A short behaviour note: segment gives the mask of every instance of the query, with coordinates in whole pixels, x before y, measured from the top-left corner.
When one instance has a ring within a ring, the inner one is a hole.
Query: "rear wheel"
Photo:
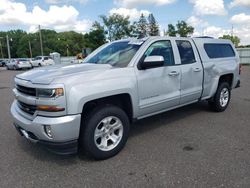
[[[120,152],[125,145],[128,138],[129,130],[129,120],[126,114],[123,110],[118,107],[111,105],[105,105],[101,107],[100,106],[87,115],[86,120],[83,121],[83,123],[80,138],[80,144],[84,152],[88,155],[98,160],[110,158]]]
[[[223,82],[221,83],[220,83],[213,99],[209,101],[209,103],[211,107],[214,111],[220,112],[224,111],[227,107],[230,101],[231,96],[231,92],[229,84],[227,82]]]

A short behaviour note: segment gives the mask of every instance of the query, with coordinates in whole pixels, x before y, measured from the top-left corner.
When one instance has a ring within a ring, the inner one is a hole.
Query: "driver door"
[[[164,66],[142,70],[137,70],[138,93],[139,95],[139,116],[147,116],[147,115],[159,112],[164,111],[172,107],[179,105],[180,99],[180,77],[181,79],[180,70],[180,66],[175,66],[175,59],[173,54],[172,45],[170,40],[162,40],[151,43],[145,52],[140,61],[143,61],[146,57],[151,56],[162,56],[164,59]]]

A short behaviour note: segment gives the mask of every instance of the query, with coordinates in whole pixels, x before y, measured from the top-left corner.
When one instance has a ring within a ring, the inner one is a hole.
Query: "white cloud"
[[[188,24],[194,27],[205,27],[209,25],[208,22],[205,21],[195,16],[192,16],[188,18],[187,21]]]
[[[229,6],[232,8],[232,7],[239,6],[246,6],[250,7],[250,0],[233,0],[230,4]]]
[[[46,3],[51,4],[63,4],[73,2],[77,2],[81,4],[85,4],[88,0],[45,0]]]
[[[215,37],[216,38],[221,37],[221,36],[230,34],[231,30],[227,29],[224,29],[220,27],[212,26],[208,26],[208,27],[204,29],[204,34],[207,36]]]
[[[72,6],[58,6],[52,5],[54,6],[49,6],[48,10],[41,9],[39,6],[35,6],[31,11],[27,11],[26,5],[22,3],[18,3],[7,0],[1,0],[0,5],[0,25],[19,26],[25,26],[30,27],[30,30],[34,30],[35,26],[40,25],[46,28],[47,27],[52,29],[61,30],[75,30],[79,32],[86,32],[90,27],[92,23],[88,20],[79,20],[78,18],[79,12]]]
[[[250,25],[250,15],[248,15],[244,13],[240,13],[240,14],[235,15],[231,17],[230,21],[232,22],[230,23],[237,24],[241,24]]]
[[[189,0],[193,5],[194,3],[194,10],[195,14],[200,15],[226,15],[227,13],[224,6],[224,1],[222,0]]]
[[[201,31],[194,30],[196,31],[193,33],[194,38],[196,36],[202,36],[202,35],[206,36],[210,36],[216,38],[221,37],[224,35],[231,35],[232,33],[232,29],[226,29],[219,27],[213,26],[209,26],[205,28],[204,29],[201,33]],[[233,30],[233,35],[239,37],[241,41],[240,44],[242,45],[246,45],[250,44],[250,26],[246,26],[244,27],[235,27]]]
[[[129,16],[130,18],[130,20],[135,20],[139,19],[140,15],[143,14],[144,16],[148,16],[150,13],[149,11],[145,10],[140,10],[140,11],[135,8],[131,9],[123,8],[114,8],[110,10],[109,13],[110,15],[115,13],[118,14],[125,16]]]
[[[128,8],[133,8],[139,5],[164,5],[173,3],[177,0],[114,0],[115,4],[119,4],[117,5]]]
[[[241,41],[241,44],[245,45],[246,44],[250,44],[250,16],[249,14],[241,13],[236,15],[235,15],[231,17],[230,22],[233,24],[235,24],[234,31],[233,31],[236,36],[240,37]]]
[[[194,16],[192,16],[188,18],[186,22],[190,25],[194,27],[194,31],[193,35],[194,37],[201,36],[205,35],[204,30],[205,28],[209,26],[208,22],[207,22],[203,20],[198,17]]]
[[[245,26],[247,27],[235,28],[234,31],[234,35],[238,36],[241,40],[241,44],[245,45],[249,45],[250,43],[250,26]]]

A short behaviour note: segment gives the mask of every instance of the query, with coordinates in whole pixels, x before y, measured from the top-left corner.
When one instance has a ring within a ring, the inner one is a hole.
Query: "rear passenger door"
[[[197,52],[194,45],[191,41],[187,40],[176,40],[176,44],[179,52],[181,66],[180,64],[181,70],[181,84],[180,82],[181,93],[180,104],[184,104],[191,103],[197,101],[200,97],[202,92],[203,74],[203,70],[202,65]]]

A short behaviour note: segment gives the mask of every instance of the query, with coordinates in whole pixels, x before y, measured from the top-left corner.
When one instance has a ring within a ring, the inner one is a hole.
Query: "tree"
[[[42,34],[43,41],[44,55],[48,55],[52,52],[59,52],[63,56],[69,55],[70,56],[74,56],[78,53],[82,51],[83,47],[87,45],[84,40],[84,35],[73,31],[63,32],[58,33],[53,30],[45,30],[41,30]],[[0,38],[4,57],[7,58],[8,56],[6,42],[6,35],[10,36],[9,37],[9,41],[11,53],[11,57],[14,58],[26,57],[30,57],[29,42],[30,41],[32,53],[33,57],[41,55],[39,35],[38,32],[32,33],[28,33],[24,31],[20,30],[11,30],[13,31],[0,32]]]
[[[177,32],[180,36],[181,37],[187,37],[189,35],[193,34],[194,30],[194,29],[193,27],[188,25],[185,21],[178,21],[177,25],[176,23],[177,31]]]
[[[194,28],[193,27],[188,25],[185,21],[178,21],[176,25],[176,28],[174,25],[170,24],[168,25],[168,29],[167,34],[170,36],[176,36],[177,34],[181,37],[187,37],[189,35],[193,34],[194,30]]]
[[[104,29],[100,24],[99,22],[94,22],[94,25],[93,23],[92,28],[90,32],[85,34],[84,37],[85,42],[86,46],[87,47],[92,49],[93,50],[94,50],[105,43],[106,43],[105,33]]]
[[[108,17],[104,15],[100,16],[104,25],[105,26],[103,26],[106,31],[104,32],[107,32],[109,42],[110,41],[117,40],[131,35],[131,27],[129,19],[129,16],[125,17],[121,15],[117,14],[113,14],[109,16]]]
[[[218,38],[222,39],[226,39],[231,40],[233,44],[237,47],[238,47],[240,42],[240,38],[238,36],[224,35],[223,36]]]
[[[159,26],[156,21],[153,15],[154,14],[149,14],[148,19],[148,32],[149,36],[158,36],[159,34]]]
[[[137,35],[137,37],[142,38],[147,36],[148,34],[148,23],[144,15],[142,13],[141,15],[138,22],[135,23],[135,35]]]
[[[172,24],[168,24],[168,28],[167,33],[168,36],[176,36],[177,32],[174,25]]]

